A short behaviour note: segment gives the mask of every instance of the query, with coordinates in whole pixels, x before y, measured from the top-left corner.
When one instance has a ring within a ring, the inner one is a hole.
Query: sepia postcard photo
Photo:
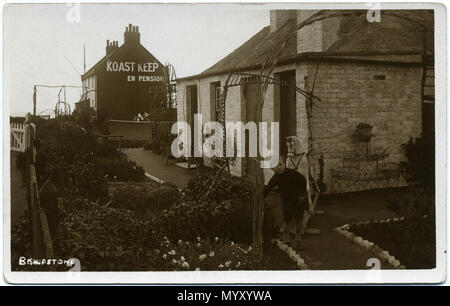
[[[276,284],[333,283],[439,283],[446,279],[446,82],[446,7],[436,3],[372,3],[290,2],[192,3],[90,2],[73,3],[8,3],[3,6],[3,262],[6,283],[193,283]]]

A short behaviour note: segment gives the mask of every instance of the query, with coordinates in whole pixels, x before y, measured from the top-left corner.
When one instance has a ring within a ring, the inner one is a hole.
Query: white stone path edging
[[[397,269],[405,269],[405,266],[400,263],[400,261],[393,256],[389,254],[389,252],[384,250],[377,245],[370,241],[366,240],[359,236],[349,231],[350,225],[346,224],[333,229],[338,233],[344,236],[356,244],[365,249],[368,250],[378,258],[383,260],[388,263],[393,267]],[[374,224],[378,223],[381,224],[386,223],[403,221],[404,217],[398,218],[379,220],[360,222],[353,225],[357,226],[363,224]]]
[[[285,252],[288,256],[300,269],[301,270],[307,270],[309,269],[307,265],[303,259],[296,253],[294,249],[278,239],[272,239],[272,243],[276,244],[279,249]]]
[[[164,181],[146,172],[145,171],[145,176],[151,180],[152,180],[156,182],[161,184],[165,182]]]

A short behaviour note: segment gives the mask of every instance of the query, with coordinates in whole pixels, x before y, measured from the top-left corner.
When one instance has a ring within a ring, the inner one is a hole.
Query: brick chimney
[[[338,40],[341,26],[341,17],[333,17],[321,20],[305,26],[297,31],[297,53],[312,52],[325,52],[332,44]],[[317,10],[297,10],[297,25],[298,25],[319,11]]]
[[[112,52],[119,48],[118,43],[118,41],[113,41],[107,40],[106,49],[106,55],[107,55]]]
[[[270,33],[274,32],[275,31],[281,27],[288,19],[295,19],[296,17],[297,11],[295,10],[271,10],[270,13]]]
[[[130,23],[128,27],[126,27],[124,34],[124,43],[140,43],[140,37],[139,28],[138,26],[134,26],[131,24]]]

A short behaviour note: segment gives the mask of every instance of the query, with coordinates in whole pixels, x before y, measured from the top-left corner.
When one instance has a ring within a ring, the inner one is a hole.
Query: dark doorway
[[[193,156],[194,150],[194,114],[198,114],[198,104],[197,87],[196,85],[186,86],[186,114],[187,122],[190,126],[191,130],[191,156]]]
[[[431,143],[434,143],[435,135],[435,112],[434,103],[430,103],[424,102],[423,105],[423,113],[422,118],[423,122],[422,127],[423,125],[423,137]]]
[[[286,137],[296,135],[296,109],[297,111],[296,102],[296,84],[295,71],[291,71],[287,72],[279,73],[279,77],[282,83],[286,83],[287,86],[280,86],[280,117],[279,142],[280,156],[286,156],[287,152]]]
[[[244,92],[243,92],[245,99],[244,98],[245,106],[244,104],[245,110],[245,123],[252,121],[256,123],[256,108],[257,96],[258,84],[248,84],[244,86]],[[245,136],[245,147],[246,165],[246,177],[254,178],[256,174],[256,159],[249,157],[249,151],[250,141],[249,133],[246,129]]]

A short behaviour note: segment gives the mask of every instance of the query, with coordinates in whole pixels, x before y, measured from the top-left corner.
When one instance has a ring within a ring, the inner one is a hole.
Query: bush
[[[93,154],[83,150],[77,146],[76,141],[72,143],[66,142],[50,146],[46,144],[41,145],[37,152],[36,163],[36,169],[38,177],[38,184],[41,185],[47,180],[52,181],[63,195],[73,196],[78,195],[90,199],[96,200],[100,198],[106,198],[107,194],[107,181],[103,173],[99,172],[95,164],[95,158]]]
[[[144,146],[146,142],[145,140],[137,140],[126,139],[122,140],[122,148],[139,148]]]
[[[164,209],[168,209],[180,201],[181,195],[177,188],[165,185],[155,186],[138,186],[129,184],[129,185],[120,187],[115,190],[112,195],[113,199],[111,205],[111,207],[128,209],[134,212],[142,218],[146,218],[150,215],[156,212],[159,212]]]
[[[31,247],[32,239],[30,235],[31,229],[29,221],[28,216],[22,216],[19,225],[13,225],[11,229],[11,271],[21,271],[30,269],[31,266],[23,266],[19,265],[19,258],[23,256],[27,258],[32,258]]]
[[[152,150],[152,144],[148,142],[146,142],[143,147],[145,151],[146,150]]]
[[[404,195],[399,196],[389,199],[389,206],[396,214],[406,219],[405,225],[408,233],[425,232],[429,234],[429,236],[433,236],[435,232],[435,172],[434,141],[421,138],[411,138],[408,143],[402,145],[405,151],[407,161],[402,163],[403,175],[408,182],[413,183],[413,185],[409,187]]]
[[[26,156],[24,152],[18,152],[17,155],[16,161],[16,165],[17,169],[22,170],[24,170],[26,165]]]
[[[404,195],[395,197],[388,199],[389,208],[399,216],[405,218],[407,227],[409,225],[409,231],[414,232],[426,232],[432,234],[435,232],[435,209],[434,190],[426,186],[417,185],[408,187],[407,191]]]
[[[118,181],[145,181],[145,172],[143,168],[139,166],[137,166],[135,162],[126,160],[125,158],[122,158],[117,154],[111,156],[105,157],[96,157],[95,164],[99,171],[107,175],[110,179]]]
[[[95,113],[93,109],[88,107],[89,108],[82,108],[78,113],[77,111],[76,117],[75,119],[78,125],[83,128],[88,135],[90,135],[94,127],[94,122],[93,118],[95,117]]]
[[[226,200],[236,199],[246,201],[250,201],[252,194],[252,187],[250,182],[244,179],[227,175],[211,176],[213,175],[197,175],[192,178],[185,187],[184,191],[186,195],[186,200],[191,201],[196,201],[202,199],[208,201],[220,202]]]
[[[416,182],[422,185],[430,186],[434,186],[435,178],[435,145],[433,141],[422,138],[410,138],[409,142],[402,145],[408,162],[402,162],[403,174],[406,179],[411,182]]]
[[[174,205],[172,208],[162,211],[156,222],[161,229],[172,239],[188,239],[195,236],[207,237],[211,238],[218,237],[242,243],[252,243],[252,218],[253,214],[251,196],[251,185],[245,180],[228,176],[214,176],[200,175],[191,179],[186,188],[184,201]],[[266,206],[264,224],[264,238],[268,241],[276,235],[277,231],[273,211]]]

